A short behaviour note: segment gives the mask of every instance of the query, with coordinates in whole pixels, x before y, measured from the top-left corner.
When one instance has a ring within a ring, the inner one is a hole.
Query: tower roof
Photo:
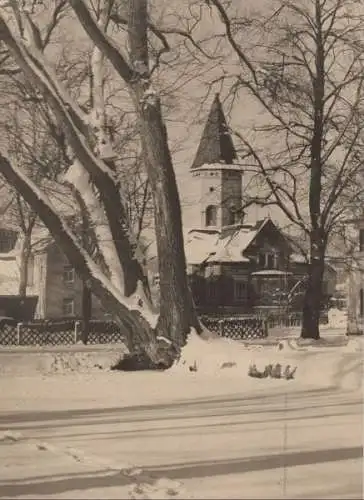
[[[237,157],[231,135],[228,130],[226,119],[223,111],[219,96],[219,94],[216,94],[209,113],[208,117],[194,161],[191,168],[196,169],[207,164],[217,164],[219,163],[232,164]]]

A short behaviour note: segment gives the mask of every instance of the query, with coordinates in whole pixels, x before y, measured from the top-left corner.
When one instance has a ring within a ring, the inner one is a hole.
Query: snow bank
[[[276,345],[253,345],[222,338],[203,340],[193,331],[182,352],[180,360],[170,369],[170,373],[185,373],[197,377],[203,375],[218,377],[237,377],[244,381],[244,387],[249,380],[252,384],[280,384],[284,383],[297,384],[301,386],[338,387],[355,390],[361,388],[361,364],[363,345],[362,339],[346,339],[340,336],[330,341],[320,341],[293,339],[286,339],[281,341]],[[282,371],[288,366],[291,370],[297,367],[293,380],[267,378],[263,379],[252,378],[248,376],[249,367],[254,363],[259,371],[264,371],[265,366],[278,363],[282,366]]]
[[[50,349],[36,348],[29,349],[25,348],[14,348],[10,350],[3,349],[0,353],[0,375],[13,376],[35,376],[40,374],[45,375],[59,375],[71,373],[79,373],[98,372],[102,370],[107,370],[120,359],[120,356],[127,350],[123,344],[118,344],[113,347],[110,346],[99,348],[92,346],[72,346],[72,348],[63,347]]]
[[[227,372],[242,375],[247,375],[250,364],[256,364],[258,369],[262,368],[271,363],[291,364],[295,361],[291,350],[283,350],[275,345],[254,345],[219,337],[205,340],[203,339],[193,331],[189,336],[187,345],[183,348],[180,360],[172,367],[170,371],[175,372],[197,372],[207,374],[222,375]]]

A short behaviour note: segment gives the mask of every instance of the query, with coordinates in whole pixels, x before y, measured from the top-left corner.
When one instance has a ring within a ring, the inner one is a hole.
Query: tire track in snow
[[[60,456],[65,456],[79,463],[98,467],[106,473],[109,472],[117,473],[124,477],[130,484],[129,491],[130,498],[134,500],[149,499],[193,498],[191,496],[187,496],[185,491],[181,489],[181,482],[163,477],[154,476],[140,468],[128,463],[119,463],[101,456],[87,454],[82,450],[71,447],[62,447],[53,445],[50,443],[30,438],[19,432],[8,430],[0,434],[0,441],[4,441],[10,443],[17,443],[22,442],[33,447],[35,451],[51,453]]]

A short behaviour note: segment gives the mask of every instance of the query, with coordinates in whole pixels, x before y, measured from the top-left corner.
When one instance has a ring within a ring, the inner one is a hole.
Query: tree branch
[[[86,5],[85,0],[69,0],[70,4],[76,15],[79,21],[84,28],[86,32],[98,48],[105,54],[106,54],[111,63],[120,76],[125,80],[125,82],[130,84],[136,76],[135,72],[127,62],[125,58],[111,39],[99,29],[96,21],[92,16]]]

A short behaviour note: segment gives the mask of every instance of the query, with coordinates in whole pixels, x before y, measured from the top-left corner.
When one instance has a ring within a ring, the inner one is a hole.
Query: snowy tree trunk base
[[[302,325],[301,338],[318,340],[320,337],[319,326],[322,301],[322,286],[325,262],[324,261],[324,250],[316,258],[312,259],[310,266],[308,283],[304,299]]]
[[[120,317],[116,319],[127,333],[126,338],[126,343],[129,353],[121,363],[119,369],[124,369],[131,372],[133,365],[135,370],[150,369],[155,369],[159,370],[169,368],[179,356],[180,350],[180,346],[176,345],[167,338],[163,336],[158,336],[158,327],[154,330],[138,311],[131,311],[126,315],[123,313]]]

